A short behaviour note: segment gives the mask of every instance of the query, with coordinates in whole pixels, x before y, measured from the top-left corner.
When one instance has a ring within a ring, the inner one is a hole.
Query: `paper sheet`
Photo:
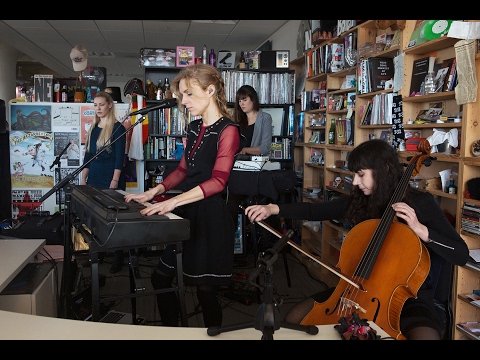
[[[471,22],[457,21],[453,21],[449,28],[447,36],[460,39],[480,39],[480,22]]]
[[[457,61],[457,70],[458,82],[455,88],[455,96],[457,104],[458,105],[464,104],[472,102],[476,102],[477,88],[477,84],[475,62],[475,40],[460,40],[454,45]]]

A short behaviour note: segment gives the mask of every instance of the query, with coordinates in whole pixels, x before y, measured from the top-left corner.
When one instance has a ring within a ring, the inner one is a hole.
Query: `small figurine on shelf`
[[[149,79],[147,79],[146,92],[148,101],[149,100],[154,100],[156,99],[157,91],[157,86]]]

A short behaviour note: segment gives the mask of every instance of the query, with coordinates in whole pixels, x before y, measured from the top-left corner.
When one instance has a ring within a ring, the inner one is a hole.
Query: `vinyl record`
[[[425,25],[423,30],[425,38],[429,40],[432,40],[440,37],[447,33],[453,20],[429,20]]]

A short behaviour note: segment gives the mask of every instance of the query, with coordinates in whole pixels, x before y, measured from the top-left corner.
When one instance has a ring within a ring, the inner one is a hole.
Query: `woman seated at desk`
[[[272,137],[272,118],[270,114],[261,111],[257,91],[251,85],[243,85],[237,90],[233,118],[234,122],[240,125],[241,132],[246,138],[246,144],[240,152],[242,154],[265,156],[269,156]]]
[[[257,92],[251,85],[243,85],[237,90],[233,116],[233,121],[240,125],[241,134],[245,137],[246,144],[238,154],[246,155],[269,156],[272,138],[272,119],[271,115],[261,110]],[[227,204],[235,224],[238,228],[238,215],[240,211],[239,205],[247,205],[247,195],[235,194],[229,192],[228,197]]]

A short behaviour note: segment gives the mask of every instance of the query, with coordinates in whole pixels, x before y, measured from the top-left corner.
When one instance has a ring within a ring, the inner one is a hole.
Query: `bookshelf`
[[[448,151],[435,153],[436,160],[430,167],[422,167],[418,175],[426,180],[438,178],[440,171],[449,169],[458,175],[454,180],[458,187],[458,194],[448,194],[437,188],[429,188],[424,191],[432,192],[442,209],[455,217],[455,227],[470,248],[480,248],[480,236],[461,230],[461,213],[464,202],[468,202],[480,205],[480,201],[465,198],[466,182],[470,179],[480,177],[480,157],[474,157],[471,152],[472,143],[480,138],[478,128],[478,115],[480,108],[479,102],[470,102],[459,106],[456,101],[455,91],[444,91],[426,95],[411,97],[409,93],[412,77],[412,68],[415,60],[428,56],[436,56],[436,63],[455,57],[455,44],[460,40],[444,36],[409,48],[410,37],[415,28],[416,20],[406,20],[404,29],[397,34],[398,43],[385,50],[381,48],[368,54],[365,58],[390,58],[399,60],[401,89],[397,92],[401,96],[403,112],[402,123],[404,132],[418,132],[423,139],[433,135],[435,129],[447,132],[456,129],[459,138],[458,147],[452,151]],[[310,126],[312,117],[324,114],[327,126],[323,129],[327,134],[331,118],[346,117],[347,110],[331,110],[327,107],[313,110],[303,110],[301,97],[296,93],[295,106],[295,120],[302,112],[304,117],[304,140],[294,142],[294,165],[298,174],[303,174],[303,201],[327,201],[333,196],[341,196],[348,193],[348,189],[334,186],[336,177],[342,179],[341,185],[345,183],[345,176],[352,175],[340,166],[347,160],[348,153],[357,145],[373,137],[380,138],[383,132],[392,130],[392,124],[361,125],[361,109],[378,94],[393,93],[393,89],[388,90],[363,93],[357,91],[354,109],[354,142],[352,146],[308,143],[312,133],[320,128]],[[454,272],[452,302],[454,316],[451,337],[455,339],[478,339],[467,334],[456,324],[480,320],[480,309],[461,298],[459,294],[469,293],[480,286],[480,269],[468,264],[464,266],[454,266]],[[301,226],[301,248],[319,257],[326,264],[336,265],[341,247],[341,240],[349,230],[329,221],[321,223],[321,231],[315,232],[307,226]],[[331,39],[325,40],[290,62],[290,68],[298,75],[309,72],[305,70],[309,52],[314,53],[326,45],[334,43],[342,43],[350,34],[355,33],[358,53],[368,43],[375,44],[377,37],[386,34],[395,35],[395,31],[378,29],[375,20],[367,20]],[[313,69],[311,75],[305,77],[305,92],[319,87],[321,81],[327,81],[327,97],[347,93],[351,89],[341,89],[341,85],[349,74],[358,74],[358,66],[351,66],[334,73],[327,73]],[[444,107],[444,114],[453,115],[462,111],[463,115],[460,123],[417,123],[413,122],[419,112],[429,108],[430,104],[441,102]],[[322,267],[315,264],[306,256],[293,250],[312,275],[330,286],[335,286],[339,278]],[[324,161],[323,165],[309,164],[312,148],[321,151]],[[399,149],[399,159],[406,161],[418,152]],[[307,195],[310,188],[321,188],[323,192],[318,199]],[[480,55],[476,53],[474,63],[476,73],[480,73]]]
[[[161,177],[165,177],[175,169],[179,162],[181,155],[175,156],[180,153],[181,147],[177,148],[177,144],[184,144],[185,134],[185,121],[182,121],[177,107],[154,110],[148,113],[148,121],[149,134],[147,142],[144,147],[145,170],[144,179],[144,189],[146,190],[157,185],[161,181]],[[181,69],[176,67],[144,67],[144,85],[149,78],[154,84],[158,84],[161,79],[163,85],[166,77],[171,82]],[[147,100],[147,107],[154,106],[162,100]],[[183,190],[181,187],[175,190]]]
[[[250,85],[256,90],[259,98],[260,108],[272,116],[272,137],[271,152],[269,161],[280,163],[280,168],[284,170],[292,170],[293,166],[293,154],[292,149],[294,113],[295,109],[294,87],[295,77],[295,72],[288,69],[266,70],[243,70],[239,69],[231,70],[225,70],[221,69],[221,75],[225,84],[225,90],[228,106],[233,110],[237,90],[243,85]]]

